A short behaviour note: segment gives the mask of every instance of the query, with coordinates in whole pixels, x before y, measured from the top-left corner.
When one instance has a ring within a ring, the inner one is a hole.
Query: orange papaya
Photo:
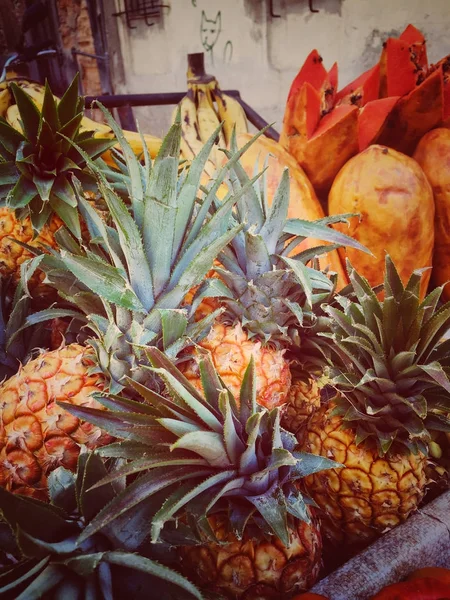
[[[438,128],[427,133],[419,143],[413,157],[423,169],[433,190],[436,211],[435,220],[435,243],[433,259],[433,282],[438,286],[443,285],[450,280],[450,129]],[[445,286],[443,295],[446,301],[450,301],[450,283]]]
[[[353,265],[369,282],[373,287],[383,282],[385,254],[389,253],[393,260],[403,281],[406,283],[414,269],[431,267],[434,241],[434,201],[431,187],[422,169],[414,159],[389,148],[379,145],[373,145],[349,160],[336,177],[329,195],[329,214],[359,213],[359,217],[351,218],[350,225],[336,224],[337,229],[353,237],[372,251],[373,256],[351,249],[338,249],[343,261],[347,256]],[[422,294],[425,294],[431,272],[431,268],[423,281]]]
[[[445,600],[450,598],[450,585],[431,578],[422,578],[398,583],[387,586],[374,596],[370,600]]]
[[[321,119],[318,126],[310,139],[306,140],[302,136],[294,135],[283,138],[284,146],[306,173],[317,193],[322,194],[327,192],[340,168],[354,155],[358,152],[358,110],[356,106],[352,106],[347,104],[336,107]]]
[[[284,146],[289,143],[288,141],[290,136],[300,136],[305,142],[311,137],[319,122],[321,114],[321,97],[318,91],[309,83],[305,83],[299,91],[294,95],[290,96],[287,103],[283,123],[283,128],[280,139],[280,143]]]
[[[446,127],[450,127],[450,55],[448,55],[435,64],[430,67],[428,75],[430,75],[436,71],[440,71],[442,91],[442,124]]]
[[[450,569],[442,567],[423,567],[414,571],[408,575],[408,580],[420,579],[425,578],[436,579],[450,586]]]

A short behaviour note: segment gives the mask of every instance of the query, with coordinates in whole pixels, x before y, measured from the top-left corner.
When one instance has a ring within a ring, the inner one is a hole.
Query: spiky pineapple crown
[[[381,455],[386,454],[393,444],[406,446],[409,451],[427,453],[431,430],[450,431],[450,421],[447,416],[450,411],[450,342],[441,342],[442,335],[450,329],[450,303],[437,307],[443,287],[436,288],[424,300],[420,301],[420,284],[423,271],[414,271],[405,287],[390,257],[386,256],[384,287],[384,300],[379,300],[367,281],[348,263],[348,270],[355,298],[338,298],[342,308],[324,307],[332,320],[332,340],[335,353],[330,371],[333,385],[338,392],[334,413],[343,416],[345,425],[355,429],[357,444],[369,440],[376,443]]]
[[[253,186],[242,165],[238,164],[226,180],[231,194],[241,191],[244,185],[248,188],[238,201],[233,212],[234,223],[242,225],[242,229],[219,255],[218,259],[222,266],[214,267],[221,279],[215,278],[205,282],[194,298],[194,306],[205,296],[221,295],[226,308],[225,317],[241,322],[249,336],[276,343],[300,345],[303,337],[305,341],[304,350],[308,350],[305,342],[323,328],[325,315],[319,306],[333,299],[338,275],[320,271],[316,258],[343,245],[368,251],[355,240],[330,228],[330,224],[344,221],[348,215],[340,215],[311,222],[298,219],[288,219],[289,195],[289,171],[285,169],[270,207],[264,174]],[[307,249],[292,255],[295,249],[308,237],[316,238],[330,244]],[[236,136],[233,135],[231,146],[233,152],[237,150]],[[220,210],[221,203],[217,199],[212,210]]]
[[[30,312],[30,298],[23,294],[23,289],[20,285],[16,288],[5,279],[0,279],[0,382],[14,374],[18,369],[22,360],[24,360],[30,346],[26,341],[24,335],[17,335],[14,340],[13,335],[21,328]]]
[[[171,597],[203,600],[196,587],[178,573],[141,554],[136,553],[137,548],[143,549],[144,538],[139,529],[139,522],[143,516],[131,511],[125,519],[116,520],[113,527],[105,527],[102,531],[81,539],[83,533],[103,506],[113,498],[116,492],[112,484],[92,489],[95,484],[109,474],[100,457],[82,450],[78,462],[76,475],[61,466],[51,473],[48,479],[49,504],[30,497],[13,494],[0,487],[0,531],[2,535],[2,546],[4,566],[0,570],[0,597],[21,600],[32,598],[75,597],[112,599],[140,589],[141,593],[135,597],[147,597],[148,586],[160,592],[162,597]]]
[[[51,316],[45,311],[33,312],[31,298],[25,291],[21,283],[15,285],[11,278],[0,279],[0,384],[6,378],[10,377],[18,371],[20,366],[29,360],[36,349],[48,347],[50,340],[50,330],[43,326],[60,311],[54,311]],[[67,308],[62,316],[79,318],[79,314]]]
[[[4,119],[0,119],[0,153],[3,159],[0,165],[0,202],[14,210],[20,219],[30,216],[34,230],[38,233],[53,214],[58,215],[73,234],[79,239],[81,233],[77,205],[77,197],[74,189],[73,176],[84,179],[82,171],[86,163],[84,158],[71,142],[75,142],[93,160],[110,148],[116,141],[109,139],[95,139],[92,132],[80,132],[80,125],[83,117],[84,101],[78,94],[78,75],[73,81],[59,102],[55,98],[46,82],[42,108],[38,108],[30,96],[14,82],[10,85],[20,114],[20,131],[8,124]]]
[[[224,167],[201,205],[196,202],[201,176],[216,136],[215,132],[188,169],[179,173],[179,159],[181,126],[179,117],[171,128],[153,164],[144,146],[145,164],[141,166],[111,115],[101,107],[122,148],[125,162],[121,166],[128,176],[128,206],[117,195],[102,173],[78,145],[78,150],[97,179],[100,191],[110,212],[111,226],[106,225],[83,197],[81,190],[77,188],[79,209],[89,230],[91,241],[79,246],[67,232],[60,231],[57,238],[62,251],[46,255],[30,248],[37,256],[28,264],[27,277],[38,267],[46,273],[46,281],[56,288],[62,296],[84,312],[95,335],[90,342],[97,352],[99,367],[108,377],[111,391],[115,393],[123,387],[123,378],[126,374],[143,383],[153,376],[145,367],[146,358],[142,348],[147,344],[158,345],[174,359],[186,344],[200,340],[207,332],[218,313],[213,313],[201,321],[195,322],[192,308],[182,306],[184,298],[192,287],[200,285],[217,255],[241,229],[241,225],[230,224],[232,207],[253,183],[249,182],[235,194],[231,195],[213,215],[208,212],[216,192],[227,172],[235,168],[242,151],[236,152]]]
[[[98,453],[105,457],[119,457],[126,460],[127,464],[99,482],[97,486],[105,485],[124,476],[141,474],[91,521],[83,536],[88,536],[113,523],[127,510],[140,505],[151,513],[147,530],[153,542],[179,540],[187,523],[199,532],[199,537],[215,538],[206,518],[209,514],[226,511],[231,531],[241,540],[246,527],[254,535],[275,534],[287,547],[290,543],[289,525],[293,517],[309,522],[310,516],[307,505],[296,483],[301,478],[316,471],[341,466],[327,458],[296,452],[296,437],[280,428],[280,412],[278,408],[268,411],[257,404],[254,365],[250,362],[241,387],[239,407],[217,374],[209,358],[200,361],[204,397],[194,388],[165,354],[154,348],[147,349],[148,357],[156,373],[166,384],[166,393],[161,395],[133,381],[128,382],[142,395],[144,402],[140,403],[115,396],[98,397],[109,410],[103,411],[61,403],[70,412],[103,428],[124,441],[99,449]]]

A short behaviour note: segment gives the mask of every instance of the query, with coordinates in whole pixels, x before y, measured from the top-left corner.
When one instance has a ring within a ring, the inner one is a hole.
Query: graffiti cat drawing
[[[208,19],[204,11],[202,11],[201,22],[201,39],[203,47],[208,51],[212,51],[213,48],[216,43],[218,38],[221,31],[221,11],[218,12],[214,20],[212,19]]]

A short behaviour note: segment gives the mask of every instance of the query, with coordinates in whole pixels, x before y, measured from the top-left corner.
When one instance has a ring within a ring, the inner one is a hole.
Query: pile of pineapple
[[[450,341],[440,341],[450,327],[450,306],[439,303],[441,287],[420,301],[421,272],[414,272],[405,286],[388,256],[384,290],[374,289],[347,263],[350,286],[336,293],[337,276],[317,259],[342,246],[368,251],[356,241],[328,227],[350,215],[329,217],[315,222],[288,219],[289,177],[286,169],[270,207],[263,172],[249,178],[239,160],[254,140],[239,149],[233,135],[224,165],[204,186],[204,169],[220,129],[216,130],[190,164],[180,161],[181,122],[178,114],[154,162],[146,149],[138,160],[114,119],[100,106],[117,139],[102,140],[80,129],[83,104],[73,83],[59,102],[47,87],[41,108],[19,88],[13,88],[21,120],[20,132],[0,119],[0,266],[1,278],[0,345],[0,535],[0,596],[14,598],[123,597],[288,599],[315,584],[321,568],[322,538],[351,547],[366,543],[405,520],[419,505],[430,482],[429,464],[450,427]],[[323,240],[324,245],[295,251],[307,237]],[[122,150],[112,149],[108,165],[100,156],[118,142]],[[229,192],[220,201],[216,192],[225,184]]]

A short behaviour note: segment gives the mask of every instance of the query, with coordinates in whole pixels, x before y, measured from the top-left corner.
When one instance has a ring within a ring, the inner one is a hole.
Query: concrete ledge
[[[384,535],[365,550],[315,585],[310,591],[326,596],[331,600],[368,600],[386,585],[400,581],[410,572],[421,567],[432,566],[450,567],[450,491],[448,491],[422,508],[406,522]]]

